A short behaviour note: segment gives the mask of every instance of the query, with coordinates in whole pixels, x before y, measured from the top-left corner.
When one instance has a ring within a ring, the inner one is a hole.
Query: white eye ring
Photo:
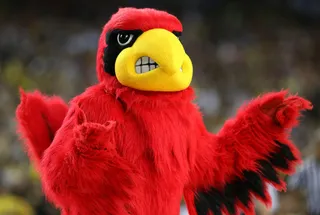
[[[129,44],[132,40],[134,35],[132,34],[130,34],[128,39],[124,42],[122,41],[121,43],[120,38],[120,36],[125,34],[121,33],[119,33],[117,36],[117,41],[120,46],[125,46]]]

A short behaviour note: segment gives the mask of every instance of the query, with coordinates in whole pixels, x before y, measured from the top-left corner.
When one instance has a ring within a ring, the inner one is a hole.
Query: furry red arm
[[[202,121],[199,125],[200,127],[199,146],[198,157],[191,177],[193,186],[190,190],[186,190],[185,197],[190,211],[190,215],[206,215],[210,213],[218,215],[224,212],[231,214],[236,214],[240,209],[247,214],[253,213],[253,205],[252,200],[254,196],[266,204],[270,204],[270,199],[266,189],[266,182],[271,183],[279,189],[285,189],[285,183],[279,179],[277,172],[280,171],[289,174],[293,173],[295,165],[300,162],[300,156],[298,151],[289,139],[288,131],[297,124],[297,120],[301,110],[307,109],[311,109],[311,103],[297,96],[290,96],[286,97],[286,90],[278,93],[269,93],[252,101],[247,105],[240,109],[237,115],[234,119],[228,120],[222,129],[216,136],[208,133],[205,129]]]
[[[96,123],[89,120],[93,113],[83,112],[81,104],[85,110],[90,107],[94,110],[101,108],[99,101],[105,101],[97,97],[88,99],[79,104],[73,104],[61,128],[57,133],[51,146],[46,150],[41,163],[41,171],[44,189],[50,199],[69,214],[98,214],[99,211],[104,211],[108,214],[127,214],[127,208],[124,207],[123,202],[127,202],[131,195],[134,184],[132,179],[133,169],[131,165],[118,155],[116,148],[115,135],[117,126],[115,121],[105,121],[105,124]],[[106,101],[110,106],[110,101]]]
[[[21,88],[20,92],[21,96],[21,102],[18,107],[16,111],[18,127],[18,130],[21,136],[24,141],[30,157],[35,163],[37,167],[44,152],[49,146],[51,143],[57,130],[59,129],[66,114],[68,109],[68,107],[65,103],[61,98],[56,96],[50,97],[44,95],[37,91],[30,93],[25,93]]]

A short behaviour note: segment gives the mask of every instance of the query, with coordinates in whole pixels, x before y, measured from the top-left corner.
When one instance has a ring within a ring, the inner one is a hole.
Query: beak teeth
[[[144,56],[140,58],[139,58],[136,63],[135,66],[135,70],[137,74],[141,74],[144,73],[149,72],[159,67],[159,65],[153,60],[149,57]],[[181,66],[180,71],[181,73],[183,70]]]
[[[135,68],[137,74],[140,74],[148,72],[153,70],[159,67],[157,63],[149,57],[145,56],[139,58],[136,63]]]

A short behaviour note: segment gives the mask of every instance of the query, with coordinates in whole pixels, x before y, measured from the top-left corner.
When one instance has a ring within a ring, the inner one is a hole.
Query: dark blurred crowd
[[[0,143],[0,215],[10,214],[35,215],[53,215],[58,213],[44,200],[37,174],[29,163],[15,132],[15,109],[19,101],[18,90],[19,86],[27,90],[39,89],[44,93],[61,95],[66,101],[80,93],[87,87],[96,82],[95,71],[95,53],[101,28],[118,6],[155,6],[162,9],[166,9],[178,15],[184,25],[182,41],[194,64],[195,75],[193,83],[198,96],[197,101],[203,110],[208,128],[214,132],[218,130],[226,119],[232,115],[243,102],[264,92],[288,88],[293,94],[297,92],[311,100],[315,106],[314,110],[306,114],[301,126],[293,131],[293,139],[307,158],[314,151],[310,144],[320,123],[320,30],[320,1],[307,0],[303,1],[272,1],[261,3],[257,1],[195,1],[178,1],[174,3],[164,0],[162,4],[151,1],[147,4],[144,0],[120,1],[119,5],[105,2],[99,7],[99,1],[89,1],[97,7],[95,16],[95,7],[87,5],[74,5],[57,1],[54,7],[57,11],[48,9],[39,1],[17,1],[0,1]],[[287,194],[276,193],[277,213],[285,214],[293,213],[304,214],[306,198],[301,192],[289,191]],[[290,212],[293,204],[297,207],[302,205],[298,211]],[[267,213],[262,208],[260,214]],[[320,178],[317,179],[320,187]]]

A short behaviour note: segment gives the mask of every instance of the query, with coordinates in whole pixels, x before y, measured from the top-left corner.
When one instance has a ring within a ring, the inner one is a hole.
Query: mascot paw
[[[22,88],[20,90],[20,99],[21,101],[17,109],[17,113],[19,117],[21,115],[33,117],[35,113],[36,114],[43,114],[43,112],[46,112],[45,99],[45,97],[38,91],[36,91],[28,93],[24,92]]]
[[[287,90],[275,93],[269,93],[260,98],[261,100],[260,106],[262,111],[273,119],[275,123],[279,125],[284,128],[290,128],[298,123],[298,117],[300,116],[300,112],[304,110],[311,110],[312,106],[311,102],[303,98],[296,95],[286,95],[288,94]]]
[[[84,113],[80,108],[76,108],[73,113],[75,117],[76,122],[76,126],[74,128],[74,136],[77,142],[81,149],[85,149],[92,148],[90,149],[100,150],[115,151],[114,138],[114,129],[116,125],[116,121],[109,121],[104,124],[88,122]]]

